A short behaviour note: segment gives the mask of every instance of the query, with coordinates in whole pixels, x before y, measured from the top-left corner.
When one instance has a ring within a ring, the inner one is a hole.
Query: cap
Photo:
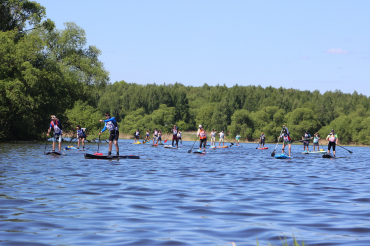
[[[331,132],[334,132],[334,129],[331,129]]]
[[[306,130],[306,134],[307,133],[310,131]]]
[[[199,125],[199,128],[202,128],[202,125]]]

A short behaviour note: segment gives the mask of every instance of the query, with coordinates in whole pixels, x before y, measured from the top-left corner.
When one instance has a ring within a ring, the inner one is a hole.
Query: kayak
[[[268,147],[265,147],[261,148],[257,148],[261,150],[268,149]]]
[[[51,152],[46,152],[45,155],[47,155],[60,156],[61,154],[61,153],[53,151],[49,151]]]
[[[328,152],[326,151],[322,150],[324,151],[307,151],[309,152],[305,151],[301,153],[303,154],[322,154]]]
[[[217,146],[217,148],[228,148],[227,144],[226,146]]]
[[[294,157],[290,157],[284,153],[285,154],[275,155],[275,159],[291,159]]]
[[[98,155],[90,154],[86,154],[83,156],[87,159],[140,159],[140,157],[139,156],[131,155],[125,155],[121,156],[113,155]]]

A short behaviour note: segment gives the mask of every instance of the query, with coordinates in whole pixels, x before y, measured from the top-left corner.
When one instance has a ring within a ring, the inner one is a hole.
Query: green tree
[[[252,138],[253,128],[253,123],[251,119],[250,118],[250,112],[244,109],[240,109],[242,110],[236,110],[231,118],[231,125],[228,126],[228,130],[232,136],[236,136],[239,132],[242,138],[246,138],[249,140],[253,139]]]

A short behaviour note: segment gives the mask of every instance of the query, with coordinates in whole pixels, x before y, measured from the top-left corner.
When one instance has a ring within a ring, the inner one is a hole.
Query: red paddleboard
[[[264,149],[268,149],[268,147],[265,147],[261,148],[257,148],[263,150]]]
[[[98,152],[94,153],[94,155],[98,155],[102,156],[104,154],[102,153],[96,153]]]

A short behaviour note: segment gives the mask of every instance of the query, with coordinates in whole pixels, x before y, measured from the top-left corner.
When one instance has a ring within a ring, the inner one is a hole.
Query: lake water
[[[147,145],[132,145],[132,141],[120,140],[121,155],[140,155],[140,160],[84,160],[83,151],[65,149],[60,157],[44,155],[45,143],[0,144],[0,245],[233,245],[257,245],[256,238],[261,245],[282,245],[280,238],[287,238],[288,243],[292,246],[292,236],[308,245],[370,245],[370,190],[369,149],[362,147],[347,147],[353,154],[337,146],[337,156],[347,158],[325,159],[316,154],[305,155],[300,153],[304,148],[300,145],[292,146],[292,160],[278,160],[270,157],[275,145],[267,145],[269,150],[256,150],[256,144],[243,144],[238,148],[234,146],[227,149],[208,150],[207,154],[188,153],[194,142],[184,142],[180,149],[168,149]],[[93,149],[86,153],[95,153],[98,144],[86,144]],[[108,144],[100,144],[100,151],[107,153]],[[280,144],[276,153],[281,153]],[[51,142],[47,147],[51,151]]]

